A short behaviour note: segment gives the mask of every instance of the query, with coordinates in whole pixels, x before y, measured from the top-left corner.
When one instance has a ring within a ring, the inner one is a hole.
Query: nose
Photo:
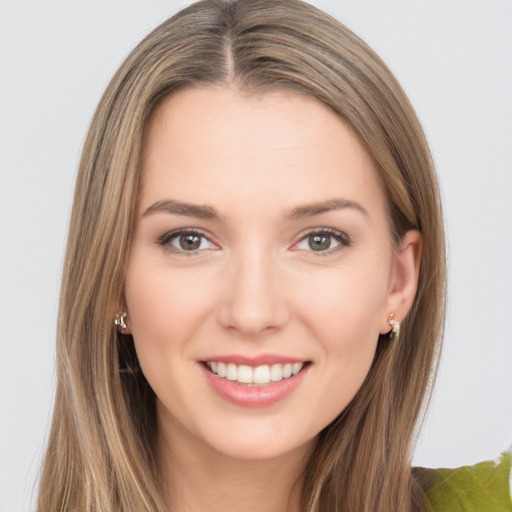
[[[280,329],[287,323],[290,317],[290,313],[286,297],[282,270],[271,252],[252,248],[232,257],[228,263],[229,267],[222,285],[221,300],[219,310],[219,320],[223,327],[237,332],[241,335],[248,337],[254,337],[262,333]]]

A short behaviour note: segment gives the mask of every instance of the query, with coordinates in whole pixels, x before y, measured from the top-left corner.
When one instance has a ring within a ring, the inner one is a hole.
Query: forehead
[[[157,108],[147,128],[144,143],[142,163],[142,202],[159,199],[164,190],[181,200],[209,203],[231,197],[231,203],[265,199],[275,201],[284,207],[341,196],[370,202],[383,207],[385,202],[380,181],[371,157],[348,125],[328,107],[314,98],[289,91],[275,91],[263,94],[246,96],[233,88],[186,88],[170,95]]]

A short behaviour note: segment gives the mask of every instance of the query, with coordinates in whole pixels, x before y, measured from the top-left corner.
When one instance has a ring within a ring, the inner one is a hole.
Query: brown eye
[[[179,248],[186,251],[191,251],[199,249],[201,245],[201,239],[202,237],[197,234],[193,233],[183,234],[179,237]]]
[[[308,237],[308,243],[310,248],[314,251],[324,251],[329,249],[331,245],[331,235],[316,234]]]
[[[158,242],[167,252],[179,254],[187,254],[192,255],[204,250],[215,249],[218,247],[213,243],[204,235],[196,231],[182,230],[167,233],[160,238]]]
[[[343,232],[329,228],[325,228],[313,231],[312,231],[301,239],[294,247],[296,249],[308,252],[313,252],[319,255],[329,255],[341,250],[350,246],[351,241],[347,234]]]

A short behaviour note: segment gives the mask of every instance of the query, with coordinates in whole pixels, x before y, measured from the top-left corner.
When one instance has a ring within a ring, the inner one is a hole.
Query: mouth
[[[206,380],[214,392],[223,399],[239,407],[258,408],[264,408],[279,403],[295,391],[300,386],[313,363],[313,361],[269,354],[262,354],[257,357],[247,357],[239,355],[229,355],[214,357],[209,357],[199,362]]]
[[[264,386],[273,383],[277,383],[289,379],[302,371],[312,363],[310,361],[300,362],[275,363],[256,366],[252,366],[245,364],[237,364],[229,362],[217,361],[203,361],[202,363],[208,371],[220,378],[230,381],[249,386]]]

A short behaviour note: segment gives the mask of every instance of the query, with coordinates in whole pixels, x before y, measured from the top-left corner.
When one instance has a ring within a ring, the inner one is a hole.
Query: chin
[[[230,436],[229,440],[221,440],[212,441],[210,445],[218,453],[228,458],[243,461],[270,461],[286,457],[303,456],[304,453],[309,453],[309,447],[312,447],[316,441],[316,436],[311,439],[294,442],[289,438],[283,438],[277,435],[273,435],[269,437],[256,436],[250,437],[242,433],[235,433]]]

